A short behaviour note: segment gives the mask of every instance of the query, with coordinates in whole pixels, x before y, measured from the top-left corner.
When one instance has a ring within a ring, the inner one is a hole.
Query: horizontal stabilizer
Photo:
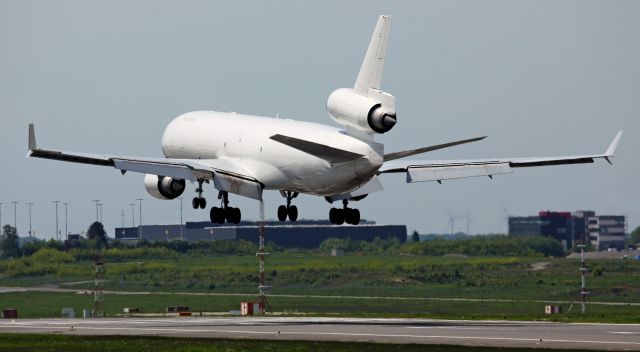
[[[409,150],[391,153],[384,155],[384,161],[389,161],[410,156],[424,153],[446,148],[462,144],[464,144],[482,140],[486,138],[486,136],[468,139],[442,144],[425,147]]]
[[[331,163],[341,163],[355,160],[363,157],[363,155],[313,142],[292,137],[277,134],[270,137],[273,140],[301,151],[325,160]]]

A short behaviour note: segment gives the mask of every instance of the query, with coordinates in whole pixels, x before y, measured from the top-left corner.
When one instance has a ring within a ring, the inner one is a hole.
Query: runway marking
[[[468,327],[448,326],[407,326],[404,328],[413,329],[444,329],[467,330],[477,330],[488,331],[486,330],[495,331],[518,331],[523,329],[511,328],[496,328],[488,326],[489,327]]]
[[[427,335],[389,334],[355,333],[327,332],[308,332],[280,331],[280,333],[273,331],[230,330],[214,329],[191,329],[159,328],[149,328],[103,327],[90,327],[74,326],[74,330],[97,330],[101,331],[108,330],[114,330],[160,332],[198,332],[240,334],[269,335],[279,336],[286,335],[311,335],[324,336],[328,335],[335,336],[364,337],[388,337],[411,338],[422,338],[427,339],[431,338],[442,339],[467,339],[486,340],[530,342],[540,343],[540,338],[521,338],[499,337],[469,336]],[[589,340],[548,339],[547,339],[543,339],[543,342],[568,343],[575,343],[582,344],[586,343],[599,344],[636,345],[640,346],[640,342],[605,341]],[[32,329],[53,329],[50,327],[4,325],[0,324],[0,327]]]
[[[636,332],[620,331],[607,331],[607,333],[616,334],[629,334],[627,335],[636,334],[640,334],[640,332]]]

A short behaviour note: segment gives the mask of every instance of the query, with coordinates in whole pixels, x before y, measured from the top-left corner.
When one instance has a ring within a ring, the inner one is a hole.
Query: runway
[[[242,317],[220,318],[173,317],[169,318],[117,318],[95,319],[19,319],[14,321],[0,320],[0,332],[23,333],[56,333],[82,335],[129,335],[257,339],[335,341],[428,344],[449,344],[471,346],[488,346],[554,348],[569,348],[599,350],[640,350],[640,324],[576,324],[535,322],[478,321],[407,319],[325,318],[279,317]]]

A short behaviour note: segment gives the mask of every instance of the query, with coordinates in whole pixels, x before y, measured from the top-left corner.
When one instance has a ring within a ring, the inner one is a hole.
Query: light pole
[[[52,202],[55,203],[56,221],[56,240],[59,240],[59,227],[58,210],[58,203],[61,202],[57,200]]]
[[[99,220],[99,211],[98,213],[99,204],[100,200],[94,200],[92,201],[96,203],[96,222],[100,221]]]
[[[136,200],[140,201],[139,202],[139,240],[143,239],[142,238],[142,203],[143,199],[140,198]]]
[[[65,202],[66,203],[63,203],[65,207],[65,233],[68,239],[69,234],[68,229],[68,207],[69,203]]]
[[[99,210],[99,222],[101,223],[103,222],[102,209],[103,204],[101,203],[98,204]]]
[[[180,239],[183,240],[183,197],[181,197],[179,198],[180,202]]]
[[[132,228],[135,227],[135,214],[134,212],[135,208],[135,204],[133,203],[128,204],[131,206],[131,210],[132,218],[131,217],[132,223]]]
[[[29,237],[33,236],[32,235],[32,205],[35,203],[31,202],[28,202],[30,203],[26,203],[29,207],[28,212],[29,210]]]
[[[2,227],[2,205],[5,203],[1,203],[0,201],[0,227]]]
[[[17,234],[18,234],[17,227],[17,206],[18,202],[17,201],[13,201],[12,204],[14,204],[14,229],[16,233]]]

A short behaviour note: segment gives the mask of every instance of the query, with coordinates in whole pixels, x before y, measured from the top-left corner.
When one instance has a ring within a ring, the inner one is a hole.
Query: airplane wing
[[[516,158],[494,159],[452,160],[398,161],[385,162],[379,170],[379,174],[390,173],[406,173],[407,183],[435,181],[440,183],[442,180],[484,176],[492,177],[493,175],[513,173],[514,168],[557,165],[588,163],[593,163],[595,159],[602,158],[610,163],[615,154],[616,149],[622,137],[623,131],[619,131],[604,154],[583,155],[573,156]]]
[[[38,148],[36,144],[34,125],[30,123],[29,132],[28,157],[39,158],[94,165],[109,166],[119,169],[123,175],[128,171],[195,181],[199,179],[212,180],[216,189],[253,198],[258,200],[262,199],[262,191],[263,185],[237,162],[233,160],[224,158],[214,159],[185,159],[136,157],[68,152]]]

